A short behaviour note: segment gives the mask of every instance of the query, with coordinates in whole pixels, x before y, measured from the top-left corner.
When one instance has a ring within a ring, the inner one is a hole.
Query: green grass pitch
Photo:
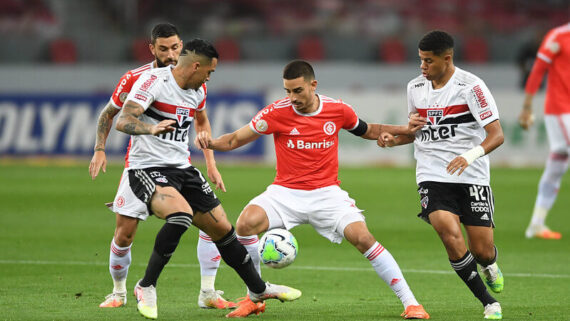
[[[129,293],[127,306],[119,309],[101,309],[97,306],[112,289],[108,268],[108,253],[114,227],[114,215],[102,204],[113,199],[122,168],[116,164],[94,181],[90,179],[86,164],[65,166],[48,165],[2,164],[0,168],[0,320],[143,320],[136,310],[135,298]],[[502,303],[504,320],[570,320],[570,176],[566,175],[557,201],[546,223],[564,234],[561,241],[528,240],[522,235],[529,220],[541,169],[493,169],[492,184],[495,195],[496,243],[499,249],[499,264],[505,276],[505,291],[494,296]],[[369,229],[397,260],[417,298],[435,320],[483,320],[482,307],[451,269],[442,245],[432,228],[416,217],[419,207],[413,168],[401,169],[367,167],[341,169],[342,186],[365,212]],[[249,317],[255,320],[401,320],[402,305],[372,269],[366,259],[348,244],[334,245],[321,237],[307,225],[292,230],[299,242],[300,250],[296,261],[284,270],[262,269],[263,277],[272,282],[290,285],[303,290],[303,296],[296,302],[284,303],[269,301],[265,314]],[[158,283],[159,320],[223,320],[226,311],[200,310],[196,303],[199,287],[199,269],[196,255],[197,229],[188,231]],[[254,166],[221,166],[221,170],[228,192],[217,192],[232,223],[249,199],[263,191],[273,178],[274,168]],[[133,259],[127,283],[129,291],[143,274],[156,234],[163,222],[153,217],[140,225],[132,250]],[[235,299],[245,294],[245,288],[235,272],[222,263],[216,283],[217,288],[225,291],[228,298]]]

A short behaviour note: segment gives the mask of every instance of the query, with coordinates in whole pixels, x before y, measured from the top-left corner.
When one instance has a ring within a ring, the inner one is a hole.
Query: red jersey
[[[551,29],[546,35],[540,47],[532,70],[526,84],[525,91],[530,94],[534,94],[538,89],[542,80],[544,73],[548,71],[546,98],[545,101],[545,114],[552,114],[557,115],[565,113],[570,113],[570,23]]]
[[[111,104],[117,109],[121,109],[133,85],[142,73],[153,68],[153,61],[142,66],[127,72],[122,76],[115,89],[110,99]]]
[[[293,107],[289,98],[279,100],[261,110],[250,122],[250,128],[260,134],[273,134],[277,161],[275,184],[294,189],[310,190],[333,185],[339,185],[338,174],[338,134],[341,128],[351,130],[358,126],[359,120],[353,108],[340,100],[333,99],[319,94],[319,108],[311,114],[302,114]]]

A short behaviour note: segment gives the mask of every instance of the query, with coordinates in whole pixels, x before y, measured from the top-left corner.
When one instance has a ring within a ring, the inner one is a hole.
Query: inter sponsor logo
[[[302,140],[295,140],[289,139],[287,143],[287,147],[293,149],[325,149],[334,146],[335,142],[334,140],[326,141],[328,140],[323,140],[319,142],[309,142]]]
[[[486,108],[488,105],[487,101],[483,92],[479,84],[473,88],[473,90],[474,92],[478,102],[480,108]]]
[[[456,129],[458,126],[457,124],[453,124],[448,126],[446,125],[437,126],[437,127],[428,126],[427,129],[423,129],[416,133],[417,136],[420,141],[436,141],[442,139],[448,139],[456,136]]]

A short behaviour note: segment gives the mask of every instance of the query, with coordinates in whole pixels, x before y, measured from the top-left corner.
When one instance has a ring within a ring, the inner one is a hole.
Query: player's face
[[[317,85],[317,80],[305,80],[304,77],[299,77],[294,79],[284,79],[284,88],[294,107],[298,111],[304,113],[310,113],[314,111],[318,108],[317,101],[315,93]]]
[[[420,68],[423,76],[428,80],[438,80],[444,77],[448,71],[451,55],[445,53],[439,56],[434,54],[432,51],[425,51],[419,50],[419,55],[421,62]]]
[[[204,83],[210,80],[211,75],[215,70],[217,66],[218,58],[212,58],[210,64],[204,63],[200,63],[196,62],[193,66],[194,66],[195,70],[190,80],[191,84],[190,83],[190,88],[196,90],[200,88]]]
[[[178,36],[175,35],[167,38],[157,38],[154,44],[150,44],[149,46],[152,53],[155,56],[158,67],[164,67],[170,65],[176,65],[180,54],[183,47],[182,42]]]

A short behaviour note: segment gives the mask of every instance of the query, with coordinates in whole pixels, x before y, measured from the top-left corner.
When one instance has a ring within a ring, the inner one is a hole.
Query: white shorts
[[[251,200],[249,204],[258,205],[264,209],[269,221],[269,229],[282,228],[289,230],[300,224],[311,224],[319,234],[335,243],[341,243],[344,236],[344,230],[346,226],[354,222],[360,222],[365,220],[361,210],[357,208],[353,199],[349,197],[348,193],[336,185],[321,188],[313,190],[304,190],[292,189],[277,185],[270,185],[263,193]]]
[[[544,115],[544,119],[551,152],[559,154],[568,154],[570,146],[570,114],[563,114],[559,115]]]
[[[129,174],[128,169],[124,169],[116,195],[113,204],[112,211],[121,215],[130,217],[145,221],[150,215],[147,204],[140,200],[134,193],[130,185]]]

